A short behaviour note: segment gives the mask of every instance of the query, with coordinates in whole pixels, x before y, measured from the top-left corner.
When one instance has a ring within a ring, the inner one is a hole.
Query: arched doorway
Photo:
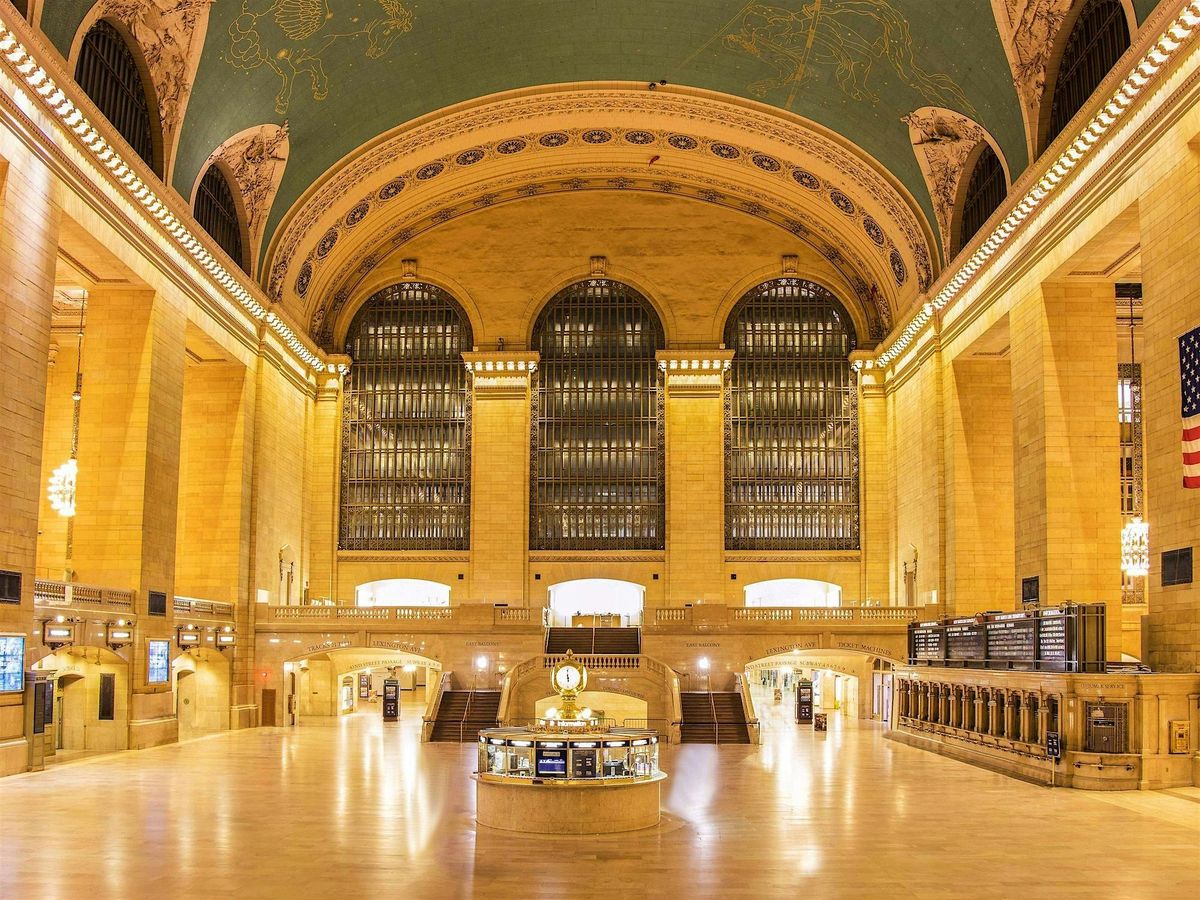
[[[834,583],[812,579],[796,578],[782,578],[757,582],[747,585],[744,590],[744,602],[746,607],[837,607],[841,605],[841,586]]]
[[[285,700],[285,725],[332,724],[345,717],[361,714],[376,717],[381,715],[385,681],[393,679],[398,682],[402,712],[401,719],[420,719],[441,675],[441,663],[429,657],[403,651],[367,648],[340,648],[284,662]]]
[[[128,708],[129,686],[128,663],[111,650],[95,647],[71,647],[49,654],[33,665],[34,670],[54,673],[54,714],[55,748],[67,754],[121,750],[128,748]]]
[[[641,626],[644,605],[645,588],[639,584],[614,579],[591,578],[567,581],[551,586],[549,592],[550,625],[557,626],[613,627],[620,626]]]
[[[815,712],[823,712],[832,719],[834,713],[848,720],[866,720],[877,718],[874,692],[877,674],[882,678],[885,669],[877,664],[884,662],[890,676],[890,664],[869,655],[852,651],[814,650],[792,650],[757,659],[746,664],[744,677],[760,720],[775,719],[778,726],[795,723],[796,687],[800,681],[811,682]]]
[[[361,607],[384,606],[419,607],[448,607],[450,603],[451,586],[434,581],[403,578],[377,580],[357,585],[355,589],[355,605]]]
[[[611,691],[583,691],[578,696],[578,706],[585,711],[585,716],[589,713],[615,726],[638,727],[646,727],[649,714],[649,704],[647,700],[628,694]],[[535,715],[539,718],[546,718],[561,705],[562,700],[556,693],[537,700],[535,704]]]
[[[175,692],[175,705],[180,741],[229,729],[230,706],[230,663],[219,651],[202,648],[191,648],[175,658],[172,663]]]

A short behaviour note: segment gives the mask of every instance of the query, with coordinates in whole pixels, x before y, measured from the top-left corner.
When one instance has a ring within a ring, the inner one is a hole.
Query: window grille
[[[1075,23],[1063,52],[1054,86],[1048,131],[1042,149],[1049,146],[1086,102],[1130,45],[1130,38],[1126,16],[1120,0],[1088,0]]]
[[[958,242],[954,249],[955,254],[973,238],[1003,201],[1007,193],[1007,186],[1003,167],[992,147],[985,143],[972,171],[963,202]]]
[[[162,174],[154,159],[154,142],[148,100],[149,93],[139,70],[133,53],[122,36],[113,25],[101,19],[90,29],[83,39],[75,74],[76,81],[116,130],[157,174]]]
[[[198,187],[194,207],[195,216],[200,225],[243,270],[248,269],[243,247],[242,230],[235,199],[227,178],[217,165],[209,165]]]
[[[447,293],[429,284],[408,283],[391,286],[374,295],[355,316],[348,333],[344,351],[353,359],[344,394],[339,546],[346,550],[469,549],[470,495],[470,400],[468,378],[461,354],[472,347],[472,329],[460,307]]]
[[[855,347],[854,327],[841,303],[821,286],[795,278],[770,281],[745,295],[731,314],[725,329],[725,345],[734,352],[727,398],[726,545],[729,550],[846,550],[859,548],[859,480],[856,382],[847,357]]]
[[[631,287],[606,279],[591,279],[563,289],[544,309],[534,327],[533,347],[540,352],[532,435],[530,538],[533,550],[662,549],[664,545],[663,431],[660,379],[655,353],[665,345],[662,325],[647,301]]]

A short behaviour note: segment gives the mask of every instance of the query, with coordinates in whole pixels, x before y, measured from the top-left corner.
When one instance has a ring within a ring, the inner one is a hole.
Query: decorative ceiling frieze
[[[901,119],[908,125],[913,148],[930,192],[941,238],[943,259],[950,260],[955,212],[959,201],[961,183],[974,152],[982,143],[990,143],[1002,161],[1003,155],[981,126],[968,117],[952,110],[934,107],[922,107]]]
[[[221,164],[231,177],[241,196],[251,253],[251,272],[256,270],[267,219],[285,170],[289,154],[289,139],[287,122],[282,125],[266,124],[246,129],[229,139],[212,153],[200,172],[200,178],[211,164]],[[199,177],[193,190],[193,199],[199,184]]]
[[[1030,159],[1037,155],[1037,136],[1050,59],[1060,30],[1076,0],[991,0],[997,24],[1010,65],[1024,120]]]

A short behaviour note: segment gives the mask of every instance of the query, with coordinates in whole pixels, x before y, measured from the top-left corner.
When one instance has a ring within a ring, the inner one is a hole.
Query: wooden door
[[[276,725],[276,689],[262,689],[260,723],[264,727]]]

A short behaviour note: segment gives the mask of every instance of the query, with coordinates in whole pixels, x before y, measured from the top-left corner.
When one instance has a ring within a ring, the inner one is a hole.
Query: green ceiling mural
[[[1019,105],[989,0],[779,0],[774,4],[716,0],[214,0],[200,68],[184,122],[174,175],[176,188],[186,197],[208,154],[229,136],[257,124],[289,121],[291,153],[264,240],[298,196],[336,160],[382,132],[441,107],[490,93],[534,85],[589,80],[668,81],[760,100],[813,119],[845,136],[883,163],[918,198],[932,223],[932,205],[901,117],[917,107],[936,104],[965,112],[987,127],[1000,143],[1015,174],[1027,164]],[[64,54],[93,0],[56,0],[43,15],[43,28]],[[1154,0],[1136,0],[1139,16],[1149,13]]]

